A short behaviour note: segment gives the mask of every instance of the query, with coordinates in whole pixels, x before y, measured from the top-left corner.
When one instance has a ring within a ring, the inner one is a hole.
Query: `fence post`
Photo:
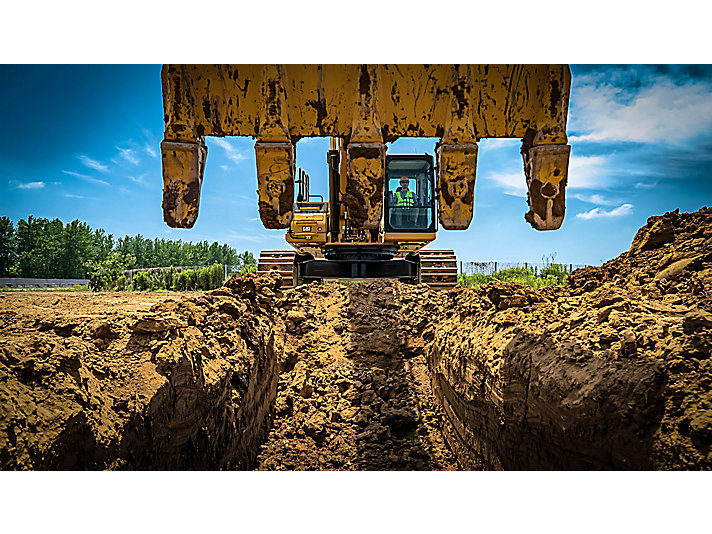
[[[570,264],[569,269],[569,274],[572,272],[573,268],[572,269],[572,264]]]
[[[497,272],[497,261],[495,261],[494,264],[494,269],[493,274]]]
[[[224,269],[224,280],[228,279],[227,278],[227,264],[225,264],[223,265]]]
[[[528,264],[529,263],[525,262],[525,269],[528,269]]]
[[[459,264],[460,269],[460,273],[458,274],[463,274],[463,262],[461,261],[459,262],[460,266]]]

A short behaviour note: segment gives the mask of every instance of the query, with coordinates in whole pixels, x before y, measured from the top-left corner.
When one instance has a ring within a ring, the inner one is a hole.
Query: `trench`
[[[372,282],[361,284],[315,286],[304,286],[289,292],[283,305],[286,312],[285,356],[278,382],[272,428],[257,456],[257,470],[327,469],[350,470],[437,470],[457,468],[457,461],[443,440],[435,400],[431,390],[423,344],[404,321],[395,284]]]

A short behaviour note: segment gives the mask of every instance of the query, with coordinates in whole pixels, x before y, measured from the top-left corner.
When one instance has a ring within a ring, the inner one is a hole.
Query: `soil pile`
[[[282,353],[271,312],[278,278],[247,276],[234,291],[225,287],[208,293],[177,297],[157,294],[0,294],[0,469],[130,469],[247,468],[253,466],[254,452],[269,428],[269,413],[275,396],[277,376],[276,353]]]
[[[637,234],[629,252],[603,265],[573,272],[566,287],[535,291],[521,285],[493,282],[476,291],[460,289],[434,296],[426,309],[437,310],[427,357],[435,391],[445,413],[444,431],[461,464],[466,468],[541,469],[706,469],[712,468],[712,277],[712,209],[705,208],[693,214],[668,213],[651,219]],[[415,316],[427,312],[414,306]]]

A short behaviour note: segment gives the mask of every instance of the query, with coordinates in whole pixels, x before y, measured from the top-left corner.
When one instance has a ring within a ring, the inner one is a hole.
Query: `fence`
[[[30,278],[0,278],[0,287],[15,287],[19,288],[30,287],[71,287],[75,285],[81,285],[86,286],[90,283],[88,279],[52,279]]]
[[[552,263],[508,262],[489,261],[485,262],[459,261],[459,274],[464,274],[470,276],[474,274],[478,274],[491,275],[498,271],[515,268],[524,268],[531,269],[536,276],[544,269],[552,265]],[[577,264],[553,263],[562,266],[565,272],[570,273],[575,269],[588,267],[590,265],[582,264]]]

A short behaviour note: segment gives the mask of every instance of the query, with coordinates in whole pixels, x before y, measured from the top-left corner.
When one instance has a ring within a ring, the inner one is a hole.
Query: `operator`
[[[402,177],[400,180],[400,187],[396,189],[395,194],[395,200],[396,198],[395,206],[403,208],[408,207],[412,207],[414,203],[413,192],[409,190],[409,185],[410,179],[406,177]]]
[[[400,182],[400,187],[397,188],[394,195],[395,199],[394,207],[397,208],[394,213],[395,217],[394,218],[395,226],[401,228],[405,226],[409,226],[412,222],[411,209],[414,205],[414,197],[413,192],[409,190],[409,186],[410,178],[406,177],[401,177]]]

